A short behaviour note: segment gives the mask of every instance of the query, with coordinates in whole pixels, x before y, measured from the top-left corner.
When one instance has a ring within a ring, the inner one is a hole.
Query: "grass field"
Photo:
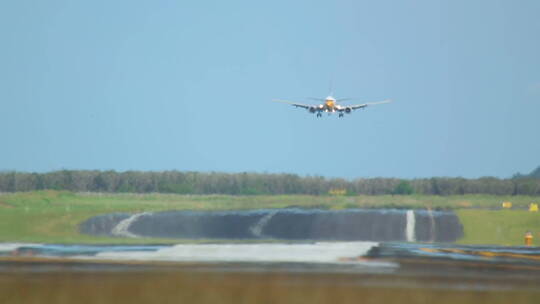
[[[92,216],[116,212],[135,212],[169,210],[217,210],[297,207],[335,209],[360,208],[422,208],[451,209],[455,210],[464,226],[465,236],[459,243],[479,244],[522,245],[524,232],[531,229],[535,235],[536,239],[540,241],[540,213],[527,212],[526,208],[530,202],[539,202],[540,198],[521,196],[507,197],[483,195],[448,196],[322,196],[287,195],[277,196],[178,195],[156,194],[77,194],[69,192],[49,191],[5,194],[0,195],[0,242],[94,243],[155,243],[178,242],[178,240],[135,239],[102,237],[82,235],[78,232],[78,224]],[[499,210],[502,201],[511,201],[515,205],[513,210]]]
[[[463,225],[465,237],[458,242],[465,244],[486,244],[509,245],[524,245],[524,238],[525,232],[530,231],[533,233],[534,241],[534,246],[540,246],[540,213],[536,212],[530,212],[526,210],[488,210],[460,209],[457,213]]]

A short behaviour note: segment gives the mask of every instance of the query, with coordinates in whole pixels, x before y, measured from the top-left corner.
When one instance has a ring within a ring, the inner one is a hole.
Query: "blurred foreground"
[[[411,276],[320,273],[256,272],[242,272],[200,271],[178,267],[172,268],[167,267],[159,270],[143,271],[100,271],[81,273],[68,270],[61,272],[30,273],[24,272],[0,274],[0,303],[56,303],[60,304],[85,303],[279,303],[458,303],[538,303],[540,293],[536,288],[540,282],[537,278],[534,282],[512,278],[505,278],[503,274],[498,278],[460,278],[431,275],[427,276]]]
[[[260,303],[511,303],[537,303],[540,298],[540,247],[481,247],[433,244],[352,242],[348,243],[263,244],[217,244],[158,246],[78,246],[15,244],[3,244],[3,255],[0,259],[0,303]],[[199,256],[199,252],[210,252],[205,256]],[[252,255],[252,260],[242,260]],[[223,260],[227,253],[231,258]]]

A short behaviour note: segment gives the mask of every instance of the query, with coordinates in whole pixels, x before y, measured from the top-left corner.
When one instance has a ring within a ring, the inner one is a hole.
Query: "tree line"
[[[368,195],[405,194],[452,195],[475,194],[510,195],[525,195],[540,196],[540,179],[529,177],[502,179],[491,177],[485,177],[474,179],[440,177],[413,179],[381,178],[362,178],[351,180],[336,178],[326,178],[319,176],[309,176],[303,177],[293,174],[248,173],[190,172],[173,171],[153,172],[129,171],[125,172],[78,170],[63,170],[45,173],[0,172],[0,192],[14,192],[42,190],[66,190],[76,192],[141,193],[213,194],[247,195],[270,194],[293,194],[324,195],[338,189],[349,195],[361,194]]]
[[[535,178],[540,179],[540,166],[537,167],[537,168],[532,171],[528,174],[522,174],[518,172],[512,177],[515,179],[520,179]]]

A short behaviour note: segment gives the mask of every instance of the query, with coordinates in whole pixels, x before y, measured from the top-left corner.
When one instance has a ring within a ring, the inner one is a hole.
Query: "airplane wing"
[[[391,102],[391,100],[390,99],[378,102],[376,102],[366,103],[357,105],[347,106],[353,110],[364,108],[371,105],[382,104]]]
[[[272,101],[279,102],[290,104],[296,107],[305,108],[303,109],[308,109],[314,107],[313,105],[307,105],[293,102],[284,100],[274,100]]]

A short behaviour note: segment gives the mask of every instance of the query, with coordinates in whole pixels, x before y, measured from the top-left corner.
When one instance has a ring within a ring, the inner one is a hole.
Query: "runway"
[[[390,209],[357,209],[335,210],[296,208],[285,208],[281,209],[234,210],[222,211],[175,211],[105,214],[88,219],[80,225],[81,233],[94,235],[132,238],[143,237],[182,239],[265,240],[292,241],[363,241],[454,242],[463,236],[463,229],[458,217],[453,211]]]
[[[455,266],[461,274],[468,272],[473,275],[476,268],[482,268],[482,275],[501,269],[536,275],[540,268],[540,247],[471,246],[450,244],[393,242],[386,243],[364,242],[296,242],[294,243],[222,243],[159,245],[72,245],[8,243],[0,244],[0,270],[17,270],[20,265],[32,265],[36,267],[21,267],[26,271],[39,270],[43,265],[52,271],[56,270],[50,265],[63,264],[62,271],[73,265],[79,265],[77,269],[91,271],[94,265],[109,265],[113,268],[119,265],[150,267],[164,265],[188,266],[203,265],[207,268],[217,267],[237,271],[260,269],[266,271],[289,269],[282,265],[294,265],[290,270],[296,272],[312,272],[383,273],[408,273],[426,272],[437,274],[437,268],[449,269]],[[409,265],[431,264],[429,269],[415,268]]]

